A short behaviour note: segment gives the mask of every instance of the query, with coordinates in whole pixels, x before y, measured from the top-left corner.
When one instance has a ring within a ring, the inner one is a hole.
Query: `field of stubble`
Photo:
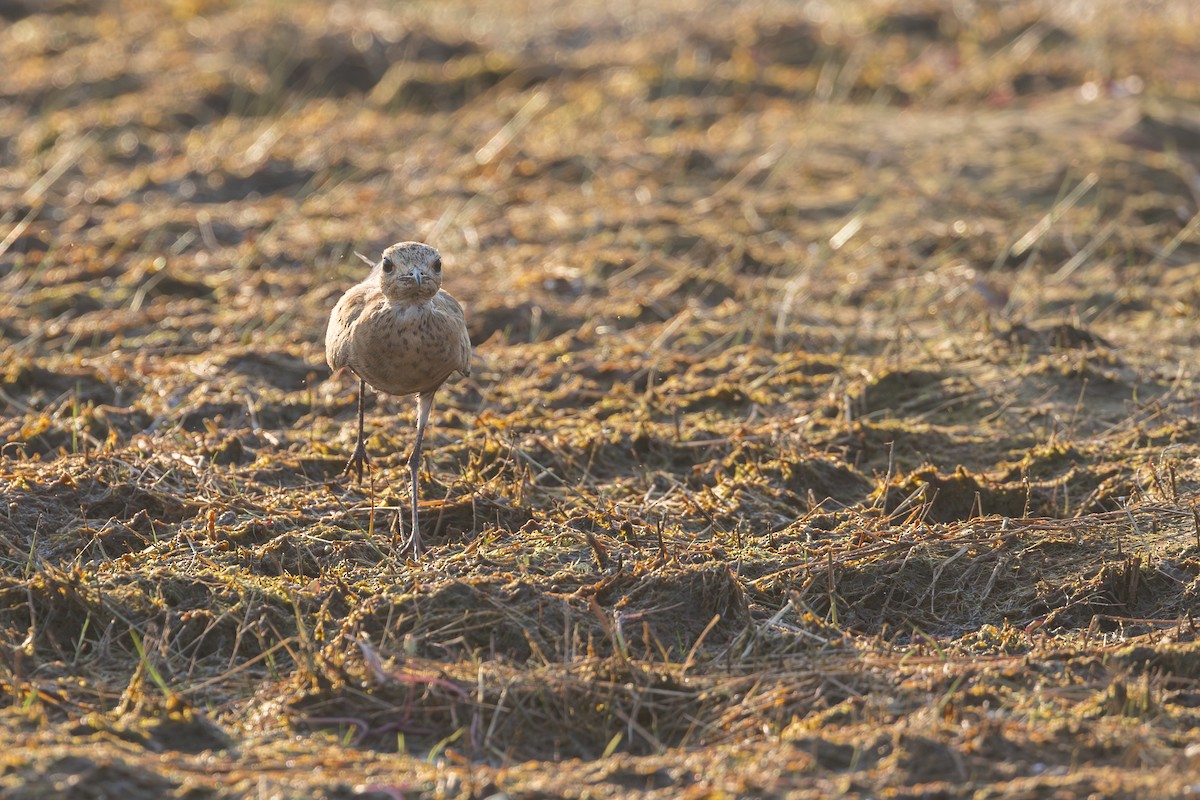
[[[11,798],[538,797],[1176,797],[1200,791],[1200,429],[1196,356],[1200,277],[1200,15],[1190,3],[902,2],[632,3],[274,3],[11,0],[0,5],[0,790]],[[376,471],[361,488],[340,475],[354,441],[355,381],[330,378],[321,344],[329,309],[387,244],[411,238],[438,245],[477,346],[473,374],[440,391],[420,476],[427,556],[406,560],[388,530],[405,489],[413,400],[370,395],[367,424]]]

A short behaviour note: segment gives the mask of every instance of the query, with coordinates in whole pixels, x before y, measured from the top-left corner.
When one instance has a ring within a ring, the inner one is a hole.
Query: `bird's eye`
[[[440,257],[439,257],[434,260],[433,267],[434,271],[440,273],[442,269],[442,261]]]
[[[382,259],[382,269],[384,273],[390,274],[394,267],[393,263],[387,259]]]

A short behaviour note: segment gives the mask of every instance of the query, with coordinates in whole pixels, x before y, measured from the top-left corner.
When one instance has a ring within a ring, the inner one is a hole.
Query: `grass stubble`
[[[117,18],[118,4],[54,4],[3,29],[1,239],[0,682],[5,694],[1,787],[11,797],[476,796],[1178,796],[1199,782],[1195,739],[1200,672],[1193,615],[1200,572],[1194,319],[1200,302],[1196,24],[1188,3],[1160,3],[1150,15],[1103,3],[1079,17],[1041,3],[716,7],[703,16],[665,0],[622,18],[585,3],[553,14],[535,5],[409,7],[172,3]],[[335,299],[359,268],[351,253],[410,238],[436,242],[453,270],[478,349],[472,377],[444,389],[420,478],[429,557],[415,564],[389,547],[383,521],[403,504],[408,405],[382,397],[371,411],[376,474],[361,490],[337,478],[352,445],[353,392],[327,379],[319,333]]]

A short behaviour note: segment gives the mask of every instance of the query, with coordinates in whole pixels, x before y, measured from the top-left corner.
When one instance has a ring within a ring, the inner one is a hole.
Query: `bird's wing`
[[[338,301],[331,314],[325,340],[327,363],[334,372],[348,365],[352,342],[351,332],[353,324],[361,315],[367,303],[367,291],[360,284],[349,291]]]
[[[439,310],[457,326],[459,337],[459,345],[454,369],[465,376],[470,376],[471,344],[465,321],[465,314],[463,308],[453,296],[443,290],[435,296],[435,302]]]
[[[471,372],[470,364],[472,352],[470,339],[468,331],[464,324],[461,330],[460,335],[460,360],[461,366],[457,369],[463,376],[470,376]]]

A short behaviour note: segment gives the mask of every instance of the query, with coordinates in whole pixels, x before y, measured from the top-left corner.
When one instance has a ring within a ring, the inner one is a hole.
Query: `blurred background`
[[[13,357],[66,349],[166,352],[265,339],[314,346],[326,307],[361,273],[352,249],[374,256],[392,240],[427,239],[447,252],[449,285],[472,306],[477,339],[501,332],[517,343],[543,339],[591,322],[610,328],[673,320],[689,306],[715,307],[728,298],[752,313],[741,322],[747,336],[771,342],[877,348],[872,309],[891,308],[899,292],[916,306],[939,303],[938,317],[964,321],[991,312],[1039,314],[1052,302],[1098,311],[1111,306],[1117,273],[1191,255],[1188,241],[1173,242],[1196,210],[1196,10],[1190,2],[959,2],[569,3],[271,3],[12,0],[3,4],[0,49],[8,66],[0,80],[0,272],[7,310],[3,331]],[[1044,278],[1076,292],[1056,300]],[[1104,286],[1086,269],[1103,266]]]

